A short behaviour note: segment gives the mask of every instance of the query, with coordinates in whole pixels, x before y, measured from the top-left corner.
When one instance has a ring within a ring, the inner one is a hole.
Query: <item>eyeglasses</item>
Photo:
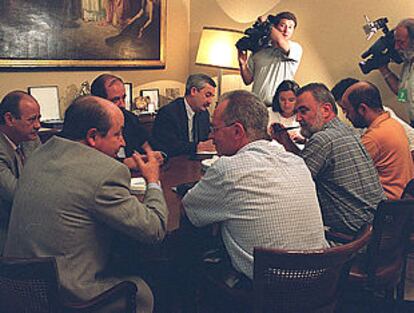
[[[229,127],[234,125],[235,124],[237,123],[235,122],[231,123],[231,124],[218,127],[211,127],[210,125],[210,132],[213,133],[214,133],[223,128]]]

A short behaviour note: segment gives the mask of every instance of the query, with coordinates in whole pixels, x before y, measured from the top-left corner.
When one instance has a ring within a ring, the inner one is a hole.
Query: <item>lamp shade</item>
[[[236,42],[243,36],[243,32],[235,30],[210,27],[203,27],[196,59],[196,64],[199,65],[208,66],[225,69],[232,69],[236,70],[239,69],[237,54],[237,49],[235,46]]]

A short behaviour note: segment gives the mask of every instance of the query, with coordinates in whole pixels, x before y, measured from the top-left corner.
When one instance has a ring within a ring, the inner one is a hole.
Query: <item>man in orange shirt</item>
[[[397,121],[390,117],[389,113],[384,111],[379,90],[376,86],[368,82],[361,81],[353,85],[347,89],[342,98],[343,109],[346,116],[352,123],[354,127],[361,128],[368,127],[361,139],[371,157],[378,172],[385,193],[389,199],[399,199],[406,185],[414,175],[414,168],[409,149],[408,141],[403,128]]]

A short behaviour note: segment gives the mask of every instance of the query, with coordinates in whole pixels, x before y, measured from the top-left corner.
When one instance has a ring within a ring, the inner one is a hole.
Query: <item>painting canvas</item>
[[[29,94],[33,96],[37,101],[40,105],[41,121],[60,120],[60,111],[58,90],[58,86],[39,86],[37,87],[29,87],[28,90]]]
[[[0,67],[163,67],[165,58],[166,12],[166,0],[0,0]]]

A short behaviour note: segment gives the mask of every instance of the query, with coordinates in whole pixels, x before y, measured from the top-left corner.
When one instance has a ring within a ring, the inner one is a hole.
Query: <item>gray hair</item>
[[[252,141],[268,138],[267,130],[268,120],[269,120],[268,111],[264,103],[254,94],[248,91],[242,90],[236,90],[223,94],[219,102],[220,103],[228,99],[228,104],[223,113],[223,122],[227,125],[237,122],[241,123],[246,131],[249,140]]]
[[[189,76],[187,80],[186,85],[185,96],[190,95],[192,87],[193,88],[194,87],[198,90],[202,89],[203,88],[208,84],[212,86],[212,87],[216,87],[216,84],[213,79],[209,76],[205,74],[200,73],[198,74],[194,74]]]
[[[409,37],[411,48],[414,44],[414,18],[406,18],[399,22],[398,26],[397,24],[397,28],[400,27],[404,27],[407,29]]]
[[[329,90],[324,84],[320,83],[311,83],[306,85],[299,89],[296,95],[297,97],[301,95],[306,92],[310,92],[317,102],[322,103],[330,103],[332,107],[333,112],[338,115],[338,110],[336,104],[335,99],[331,92]]]

